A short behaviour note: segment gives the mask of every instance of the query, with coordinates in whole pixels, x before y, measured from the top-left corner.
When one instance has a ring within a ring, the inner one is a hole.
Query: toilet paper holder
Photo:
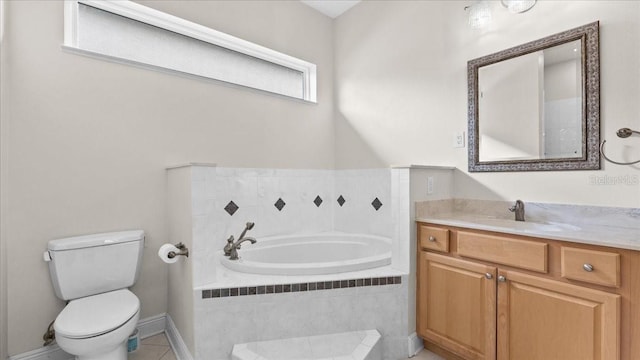
[[[189,251],[187,247],[181,242],[175,245],[175,247],[181,251],[176,252],[174,251],[170,251],[167,255],[168,258],[172,259],[176,257],[177,256],[184,256],[188,257],[189,255]]]

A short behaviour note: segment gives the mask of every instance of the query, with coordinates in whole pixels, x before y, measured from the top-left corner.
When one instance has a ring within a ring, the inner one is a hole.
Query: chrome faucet
[[[511,206],[508,210],[515,213],[515,221],[525,221],[525,207],[524,203],[520,200],[516,200],[516,201],[515,205]]]
[[[239,237],[237,242],[232,234],[227,240],[227,243],[224,248],[224,255],[229,257],[230,260],[238,260],[238,254],[237,250],[241,248],[241,244],[247,241],[252,242],[250,243],[254,244],[258,241],[252,237],[245,237],[246,232],[254,227],[255,224],[252,222],[247,222],[245,228]]]

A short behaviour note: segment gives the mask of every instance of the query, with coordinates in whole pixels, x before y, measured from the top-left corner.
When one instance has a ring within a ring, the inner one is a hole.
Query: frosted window
[[[206,42],[83,4],[79,4],[77,30],[77,45],[79,49],[145,64],[249,87],[305,100],[305,76],[303,72]]]

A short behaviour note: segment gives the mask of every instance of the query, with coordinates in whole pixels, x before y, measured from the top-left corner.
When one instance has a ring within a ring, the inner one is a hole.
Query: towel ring
[[[621,165],[631,165],[635,164],[640,163],[640,160],[628,162],[621,162],[615,161],[607,157],[604,152],[604,148],[606,141],[607,140],[603,140],[600,146],[600,152],[603,158],[608,161],[614,164]],[[630,136],[635,133],[636,134],[640,134],[640,132],[638,131],[627,128],[620,128],[616,133],[618,137],[622,138],[626,138]]]

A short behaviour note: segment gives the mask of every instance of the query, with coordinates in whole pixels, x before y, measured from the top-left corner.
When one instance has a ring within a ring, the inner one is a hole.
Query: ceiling
[[[299,0],[303,3],[328,16],[332,18],[336,18],[361,1],[359,0]]]

